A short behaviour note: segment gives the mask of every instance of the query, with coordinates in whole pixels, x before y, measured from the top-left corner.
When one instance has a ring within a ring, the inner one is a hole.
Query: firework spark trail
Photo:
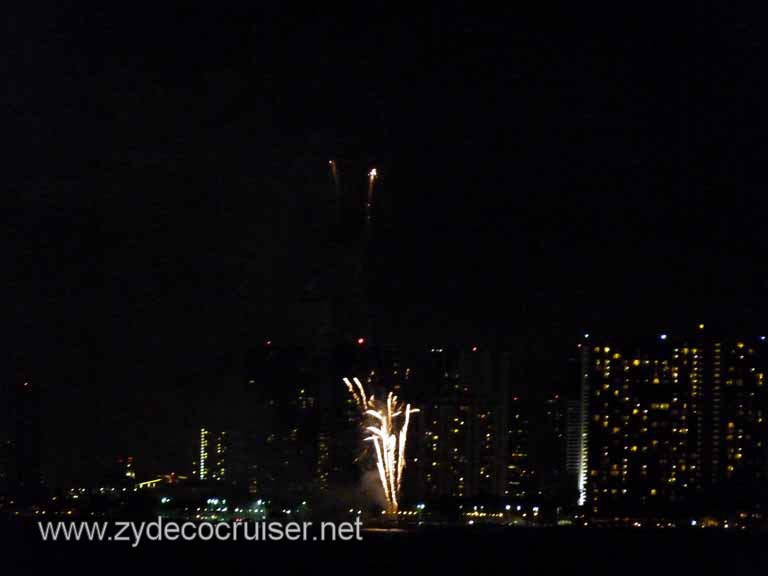
[[[368,404],[362,384],[359,380],[359,379],[355,377],[354,380],[355,384],[356,384],[362,400],[363,408],[368,411]]]
[[[356,378],[343,380],[359,409],[363,419],[363,429],[368,435],[363,440],[373,442],[377,460],[376,464],[384,494],[388,513],[396,514],[399,506],[399,498],[406,461],[406,439],[411,414],[419,411],[407,404],[403,407],[396,395],[390,392],[380,408],[374,396],[367,398],[362,383]]]
[[[331,176],[335,187],[338,193],[338,186],[339,184],[337,166],[335,160],[329,160],[329,164],[331,172]]]
[[[390,495],[388,492],[387,487],[386,472],[383,464],[382,451],[377,437],[372,436],[365,439],[374,443],[375,449],[377,456],[377,467],[381,484],[384,488],[385,499],[388,511],[392,507],[392,503]]]
[[[395,485],[397,481],[395,458],[395,450],[397,442],[397,437],[391,434],[393,427],[392,419],[393,419],[392,409],[393,403],[393,396],[391,392],[387,399],[387,407],[388,425],[386,429],[387,434],[386,439],[387,445],[388,467],[390,471],[389,477],[390,487],[390,492],[392,495],[396,495]]]
[[[366,204],[366,220],[370,223],[372,216],[373,198],[374,184],[377,177],[377,171],[374,167],[368,174],[369,178],[368,189]]]
[[[399,492],[401,487],[402,474],[404,469],[405,459],[406,433],[409,425],[410,415],[412,411],[410,405],[406,405],[405,420],[399,435],[399,442],[398,449],[399,447],[398,464],[398,474],[396,490]]]
[[[372,395],[369,401],[366,397],[363,386],[357,377],[353,377],[354,383],[354,387],[350,380],[346,376],[343,380],[358,406],[364,414],[368,409],[369,403],[375,401]]]
[[[334,190],[337,214],[341,209],[340,205],[341,201],[341,194],[339,176],[336,160],[329,160],[330,171],[331,173],[331,178]]]

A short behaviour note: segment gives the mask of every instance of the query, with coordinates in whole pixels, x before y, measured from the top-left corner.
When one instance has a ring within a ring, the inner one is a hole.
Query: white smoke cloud
[[[378,505],[383,509],[386,509],[386,500],[379,476],[378,471],[374,470],[368,470],[363,472],[360,485],[361,491],[364,497],[369,501],[375,502]]]

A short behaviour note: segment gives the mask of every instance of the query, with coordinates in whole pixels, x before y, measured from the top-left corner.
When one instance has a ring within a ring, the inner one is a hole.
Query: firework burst
[[[396,514],[398,510],[402,478],[406,462],[406,438],[411,414],[419,412],[408,404],[401,403],[397,396],[390,392],[384,401],[377,400],[373,395],[367,397],[363,385],[355,376],[351,382],[349,378],[343,379],[361,414],[363,429],[366,435],[364,440],[373,443],[376,456],[376,464],[381,485],[383,489],[388,514]]]

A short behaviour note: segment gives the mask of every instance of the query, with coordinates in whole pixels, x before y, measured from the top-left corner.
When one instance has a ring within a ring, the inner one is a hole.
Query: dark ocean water
[[[196,574],[204,571],[213,574],[409,574],[613,574],[683,575],[714,574],[761,570],[768,567],[768,534],[703,530],[666,530],[656,531],[557,528],[547,529],[496,528],[436,529],[402,533],[364,533],[362,541],[334,542],[142,542],[134,549],[128,542],[43,542],[35,525],[16,522],[2,525],[2,572],[8,574],[27,572],[35,574],[57,573],[130,574],[135,575],[165,573],[169,575]]]

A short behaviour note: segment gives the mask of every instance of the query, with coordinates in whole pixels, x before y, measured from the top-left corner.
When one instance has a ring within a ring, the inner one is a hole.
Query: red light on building
[[[270,340],[266,340],[266,346],[270,346],[272,345],[272,341]]]
[[[472,352],[477,352],[478,348],[477,346],[473,346],[472,348]]]
[[[357,340],[358,345],[362,345],[365,344],[365,338],[361,337],[360,336]]]

